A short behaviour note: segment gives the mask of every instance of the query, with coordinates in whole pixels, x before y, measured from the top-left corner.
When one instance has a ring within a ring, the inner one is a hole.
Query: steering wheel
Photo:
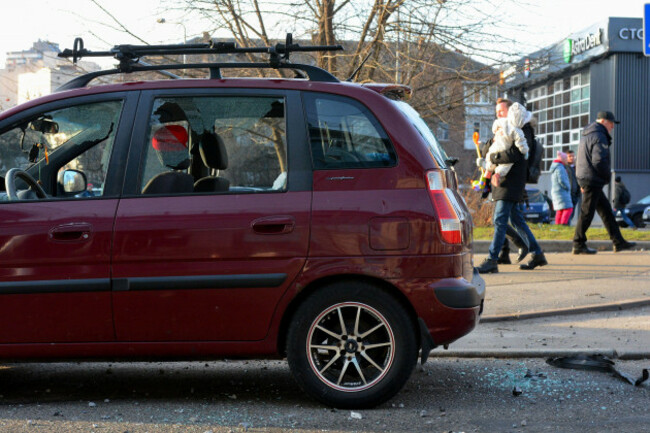
[[[5,182],[6,192],[9,200],[19,200],[16,188],[16,177],[20,178],[28,184],[30,188],[34,191],[39,199],[43,199],[47,198],[47,194],[34,178],[30,174],[23,170],[18,168],[13,168],[8,170],[5,176]]]

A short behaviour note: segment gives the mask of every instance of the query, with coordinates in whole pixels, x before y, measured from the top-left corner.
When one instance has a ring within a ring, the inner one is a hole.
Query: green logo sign
[[[566,39],[564,43],[563,52],[563,56],[564,60],[566,63],[570,63],[572,58],[573,46],[573,40],[571,39]]]

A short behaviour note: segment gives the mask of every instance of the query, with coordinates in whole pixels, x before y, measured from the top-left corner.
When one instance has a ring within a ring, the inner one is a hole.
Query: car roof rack
[[[120,64],[114,69],[91,72],[75,78],[58,88],[57,91],[69,90],[84,87],[95,78],[107,75],[148,71],[160,71],[172,78],[181,78],[167,71],[171,69],[210,69],[209,79],[221,79],[221,69],[227,68],[290,69],[304,72],[310,81],[333,82],[340,82],[337,78],[323,69],[312,65],[290,63],[289,58],[291,52],[339,51],[344,49],[341,45],[309,46],[301,46],[292,42],[292,34],[288,33],[284,44],[280,43],[267,47],[239,47],[233,42],[214,42],[198,44],[150,45],[117,45],[107,51],[91,51],[84,48],[83,40],[79,38],[74,39],[73,50],[67,49],[57,55],[63,58],[72,58],[73,64],[83,57],[114,57]],[[269,53],[269,63],[201,63],[152,65],[141,61],[142,57],[150,56],[215,54],[241,54],[244,53]]]

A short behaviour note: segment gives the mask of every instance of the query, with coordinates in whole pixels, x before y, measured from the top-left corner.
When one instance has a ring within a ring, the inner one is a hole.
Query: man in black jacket
[[[586,247],[587,240],[586,233],[597,210],[613,243],[613,248],[615,252],[633,248],[635,243],[626,241],[622,236],[616,221],[610,204],[603,191],[603,187],[610,183],[611,177],[610,152],[609,147],[612,142],[611,132],[616,124],[620,123],[611,111],[602,111],[597,114],[597,120],[590,124],[583,130],[578,149],[576,169],[576,174],[582,193],[582,202],[573,239],[573,254],[595,254],[597,250]]]
[[[510,247],[509,243],[512,242],[518,249],[518,255],[516,259],[517,264],[525,258],[529,251],[527,243],[513,226],[509,223],[506,230],[506,238],[500,253],[497,259],[497,264],[511,264],[510,255]],[[487,155],[491,145],[493,144],[494,138],[492,137],[480,146],[480,154],[484,156]],[[489,183],[482,195],[482,198],[487,198],[492,189]],[[477,161],[478,165],[482,166],[483,163]],[[525,134],[527,140],[530,142],[527,134]],[[483,157],[478,160],[484,161]],[[529,126],[528,124],[524,126]]]
[[[504,179],[500,180],[494,175],[492,181],[492,199],[496,202],[493,219],[495,228],[493,239],[489,249],[489,255],[478,268],[479,273],[498,273],[497,259],[505,239],[509,219],[519,233],[528,240],[528,247],[532,254],[532,258],[528,263],[520,265],[520,269],[533,269],[538,266],[545,266],[547,262],[541,248],[526,223],[521,208],[521,202],[524,194],[528,168],[528,162],[525,157],[512,142],[505,151],[491,154],[491,163],[498,164],[514,163]],[[508,108],[513,104],[510,100],[499,99],[496,105],[496,113],[498,118],[507,117]],[[526,124],[522,129],[528,142],[534,139],[534,133],[530,125]]]

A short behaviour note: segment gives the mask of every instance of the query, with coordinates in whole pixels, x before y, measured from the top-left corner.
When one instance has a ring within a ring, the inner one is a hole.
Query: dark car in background
[[[526,221],[538,223],[549,223],[551,218],[551,208],[544,195],[539,189],[526,187],[527,199],[524,204],[523,214]]]
[[[650,223],[650,195],[649,195],[637,201],[637,203],[629,205],[625,208],[623,210],[637,228],[641,228],[645,227],[646,223]],[[616,220],[620,227],[628,227],[621,215],[621,210],[616,210]]]

